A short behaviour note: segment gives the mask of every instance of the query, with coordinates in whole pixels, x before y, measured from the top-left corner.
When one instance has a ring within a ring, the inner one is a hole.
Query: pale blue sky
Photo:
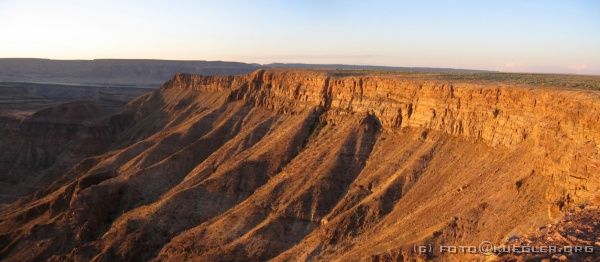
[[[135,1],[115,0],[93,1],[66,1],[0,0],[0,57],[35,57],[61,59],[126,58],[143,58],[197,60],[225,60],[264,63],[277,62],[328,63],[469,68],[511,71],[550,72],[600,74],[600,1],[568,1],[509,1],[365,1],[339,0],[277,1],[273,0],[235,1],[161,1],[157,0]]]

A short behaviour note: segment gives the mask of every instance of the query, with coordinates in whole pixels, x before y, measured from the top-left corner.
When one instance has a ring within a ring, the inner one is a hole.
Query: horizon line
[[[278,64],[289,65],[339,66],[373,67],[396,68],[400,68],[407,69],[411,68],[426,69],[441,69],[454,70],[477,71],[481,72],[470,72],[473,73],[496,73],[519,74],[530,74],[553,75],[564,75],[587,76],[600,76],[600,74],[572,73],[560,72],[556,71],[552,72],[515,71],[506,71],[497,69],[493,70],[489,69],[450,67],[422,66],[395,66],[385,65],[363,64],[330,63],[289,62],[274,62],[266,63],[250,62],[227,60],[213,60],[191,59],[175,59],[153,58],[102,58],[80,59],[61,59],[34,57],[0,57],[0,60],[37,60],[60,61],[100,61],[104,60],[139,61],[155,61],[178,62],[213,62],[236,63],[251,65],[266,66]],[[341,70],[351,70],[349,69],[338,69]],[[373,70],[371,69],[363,69],[366,70]]]

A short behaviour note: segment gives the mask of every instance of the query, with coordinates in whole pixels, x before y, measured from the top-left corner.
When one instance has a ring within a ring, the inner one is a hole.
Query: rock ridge
[[[507,85],[499,83],[495,85],[422,79],[415,80],[392,75],[388,76],[338,76],[325,71],[291,70],[261,70],[242,76],[207,76],[178,74],[161,88],[189,88],[203,92],[230,90],[230,100],[247,100],[256,105],[283,112],[294,112],[309,107],[318,107],[341,114],[369,113],[375,115],[386,130],[392,131],[397,128],[412,127],[431,129],[470,139],[481,140],[493,146],[515,146],[527,140],[532,140],[543,147],[547,142],[582,145],[593,143],[598,150],[600,142],[600,94],[594,91],[542,88]]]
[[[570,140],[587,140],[598,144],[600,137],[597,131],[600,125],[600,93],[593,91],[542,88],[499,84],[491,86],[483,84],[422,79],[417,80],[403,78],[399,76],[336,76],[328,72],[301,70],[267,70],[261,69],[247,75],[237,76],[205,76],[185,74],[179,74],[163,85],[162,89],[175,88],[189,88],[203,92],[231,89],[231,100],[248,100],[257,105],[273,109],[292,112],[298,108],[313,107],[317,106],[340,113],[373,113],[388,130],[400,127],[416,127],[433,129],[456,135],[483,140],[492,145],[512,146],[520,143],[527,139],[545,140],[552,136],[559,137],[563,136]],[[552,127],[554,132],[543,132]]]
[[[403,128],[416,128],[438,131],[473,141],[481,141],[491,146],[504,148],[531,147],[539,148],[544,156],[552,160],[554,164],[541,172],[567,180],[568,188],[577,191],[583,187],[585,192],[594,192],[600,189],[585,182],[600,178],[600,93],[596,91],[521,85],[495,84],[422,78],[416,79],[398,75],[343,75],[325,71],[269,69],[261,69],[247,75],[233,76],[205,76],[185,74],[178,74],[163,85],[162,89],[176,88],[191,89],[201,92],[215,92],[225,90],[230,92],[229,99],[233,101],[243,100],[255,105],[282,113],[296,113],[310,108],[323,110],[326,121],[335,123],[340,116],[356,114],[372,114],[380,123],[385,132],[395,132]]]

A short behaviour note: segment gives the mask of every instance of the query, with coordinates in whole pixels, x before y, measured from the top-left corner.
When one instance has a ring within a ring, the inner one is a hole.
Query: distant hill
[[[492,72],[494,71],[465,69],[445,68],[419,67],[395,67],[385,66],[363,65],[356,65],[334,64],[311,64],[293,63],[289,64],[283,63],[274,63],[265,65],[263,67],[283,68],[292,68],[315,69],[322,69],[345,70],[363,70],[386,71],[409,72],[424,72],[447,73],[475,73]]]
[[[255,70],[260,65],[234,62],[210,61],[183,61],[161,60],[133,60],[111,59],[83,60],[61,60],[8,58],[10,59],[0,59],[0,82],[45,82],[66,84],[115,85],[146,87],[157,87],[177,73],[190,73],[206,75],[220,75],[224,74],[231,75],[244,74]]]
[[[237,62],[211,61],[152,60],[120,59],[72,60],[58,60],[27,58],[0,58],[0,82],[36,82],[60,84],[124,86],[147,87],[153,88],[157,87],[177,73],[185,73],[207,75],[236,75],[248,73],[259,68],[297,68],[320,69],[355,70],[371,70],[409,72],[440,72],[444,73],[465,72],[486,72],[488,71],[444,68],[406,67],[395,67],[335,64],[293,64],[277,63],[261,65]]]

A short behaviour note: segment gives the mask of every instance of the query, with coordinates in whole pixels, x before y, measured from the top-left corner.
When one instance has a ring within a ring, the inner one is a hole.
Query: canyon
[[[600,91],[549,84],[474,79],[468,74],[451,77],[425,73],[389,73],[376,71],[283,69],[269,68],[233,76],[177,74],[158,89],[136,97],[119,110],[105,113],[93,103],[79,101],[54,105],[25,116],[0,118],[0,180],[3,191],[0,205],[0,259],[8,261],[197,261],[309,261],[500,260],[509,258],[494,254],[445,254],[438,251],[418,253],[414,245],[476,245],[486,240],[498,246],[536,235],[542,225],[566,223],[565,217],[585,217],[567,220],[590,232],[571,236],[594,248],[594,254],[566,254],[567,258],[595,261],[600,255],[598,219],[600,200]]]

